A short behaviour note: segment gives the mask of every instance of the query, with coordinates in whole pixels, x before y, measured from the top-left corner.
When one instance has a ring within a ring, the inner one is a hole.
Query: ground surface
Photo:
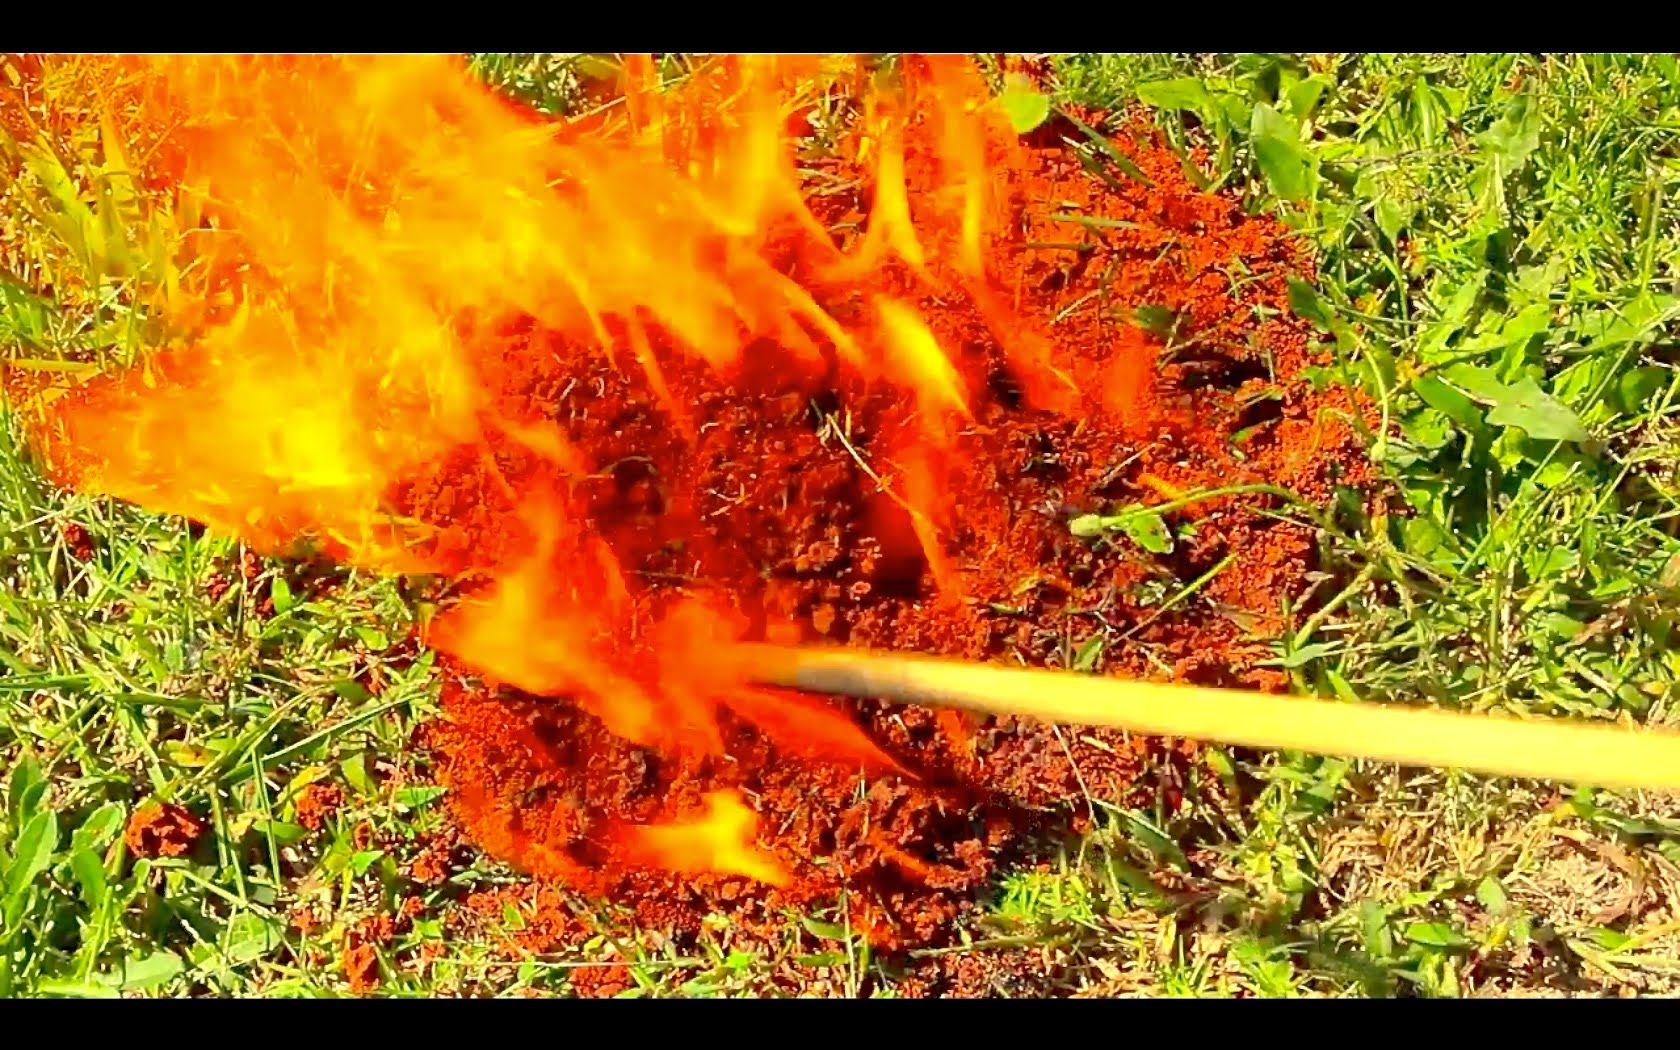
[[[387,579],[263,559],[181,522],[53,490],[14,438],[4,446],[0,652],[7,784],[0,990],[28,994],[1315,994],[1628,994],[1667,991],[1680,958],[1680,820],[1673,801],[1340,762],[860,711],[860,725],[919,782],[782,759],[743,728],[732,783],[750,787],[800,885],[767,898],[747,883],[628,873],[594,886],[540,862],[589,838],[573,813],[645,816],[721,781],[715,770],[651,768],[583,716],[479,690],[403,639],[427,596]],[[975,509],[1004,494],[1020,512],[987,516],[949,553],[979,602],[953,613],[918,598],[931,566],[880,555],[882,527],[867,515],[868,441],[898,409],[855,390],[844,422],[717,397],[705,421],[752,428],[800,480],[788,493],[750,492],[725,453],[672,447],[656,477],[692,471],[713,553],[701,568],[732,583],[758,617],[791,616],[815,636],[940,651],[1395,699],[1668,722],[1677,663],[1667,649],[1680,577],[1673,419],[1678,93],[1671,60],[1627,59],[1058,56],[1047,63],[1058,101],[1087,118],[1106,113],[1120,163],[1070,123],[1051,121],[1010,176],[1027,233],[995,251],[1062,345],[1149,363],[1121,413],[1023,419],[1005,388],[975,406],[983,429],[954,479]],[[148,311],[169,284],[169,226],[120,172],[158,146],[80,113],[98,69],[9,58],[1,68],[8,150],[0,320],[14,384],[45,385],[131,357],[149,343]],[[1071,535],[1068,516],[1243,482],[1284,485],[1324,511],[1317,529],[1238,499],[1156,524],[1137,517],[1096,545]],[[477,56],[490,83],[555,114],[608,103],[612,62],[583,56]],[[623,547],[654,558],[641,477],[614,479],[593,506]],[[526,375],[518,392],[588,441],[590,410],[552,376]],[[673,429],[653,411],[597,440],[656,446]],[[957,303],[937,315],[941,335],[982,327]],[[616,762],[614,791],[574,768]],[[616,409],[655,398],[597,386]],[[811,874],[830,855],[847,877]]]

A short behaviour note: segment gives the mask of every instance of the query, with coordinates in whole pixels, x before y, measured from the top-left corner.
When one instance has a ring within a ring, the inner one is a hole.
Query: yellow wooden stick
[[[1139,733],[1258,748],[1288,750],[1604,787],[1680,790],[1680,733],[1550,718],[1526,719],[1421,708],[1274,696],[1263,693],[1145,682],[1043,669],[1014,668],[917,656],[855,650],[752,645],[740,653],[748,677],[762,683],[816,692],[963,708],[987,714],[1028,717],[1054,723],[1110,727]]]

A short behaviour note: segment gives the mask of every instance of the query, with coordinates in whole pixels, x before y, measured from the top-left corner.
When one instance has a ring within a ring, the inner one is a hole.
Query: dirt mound
[[[748,637],[794,638],[1267,688],[1279,677],[1257,666],[1282,623],[1280,609],[1303,594],[1315,554],[1310,530],[1267,514],[1275,499],[1245,492],[1188,504],[1165,515],[1168,532],[1143,546],[1125,534],[1094,542],[1070,531],[1073,516],[1251,484],[1281,485],[1317,502],[1368,477],[1348,400],[1314,390],[1303,370],[1324,360],[1307,326],[1288,311],[1287,277],[1311,278],[1312,262],[1281,226],[1191,184],[1177,155],[1139,124],[1112,139],[1137,170],[1132,176],[1101,172],[1062,145],[1035,146],[1001,171],[1015,220],[987,248],[997,294],[1056,359],[1073,361],[1072,385],[1103,381],[1111,389],[1075,412],[1026,407],[1021,376],[986,321],[1000,303],[917,295],[923,318],[973,384],[972,417],[938,456],[906,438],[917,412],[902,390],[841,375],[790,375],[779,347],[755,347],[728,382],[674,354],[659,354],[666,393],[611,360],[526,327],[504,334],[508,410],[521,419],[553,421],[592,462],[604,463],[577,502],[625,570],[633,621],[646,624],[689,592],[727,596]],[[714,910],[770,933],[785,907],[808,909],[845,891],[851,924],[886,949],[942,944],[1001,864],[1083,821],[1086,795],[1116,801],[1178,790],[1196,747],[872,703],[786,706],[782,718],[838,716],[861,729],[900,769],[860,774],[858,762],[808,757],[779,743],[764,710],[719,717],[723,759],[636,746],[572,703],[455,682],[428,739],[466,837],[538,880],[521,898],[539,914],[565,905],[542,885],[559,884],[632,906],[643,924],[691,932]],[[794,876],[776,889],[743,877],[650,871],[603,829],[683,818],[723,787],[738,789],[759,815],[760,841]],[[411,513],[440,527],[453,550],[486,558],[542,462],[512,448],[453,468],[407,490]],[[933,513],[941,537],[931,560],[917,540],[919,523],[882,482],[949,494]],[[553,915],[528,923],[523,949],[553,948],[580,934],[577,924]],[[867,187],[823,199],[823,215],[840,228],[868,213]],[[916,295],[908,277],[889,268],[877,277],[893,295]],[[921,195],[913,149],[906,156],[912,209]]]

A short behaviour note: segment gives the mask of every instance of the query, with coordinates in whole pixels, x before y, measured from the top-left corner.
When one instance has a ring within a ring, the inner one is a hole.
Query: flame
[[[196,519],[272,553],[311,537],[344,562],[381,571],[484,574],[489,583],[431,624],[427,640],[488,680],[583,704],[613,732],[647,747],[716,753],[725,747],[714,714],[725,706],[784,744],[879,768],[895,768],[852,723],[827,708],[745,688],[711,660],[746,628],[719,608],[696,598],[655,608],[634,597],[617,549],[589,531],[585,488],[612,468],[573,446],[561,425],[509,394],[521,366],[549,347],[572,378],[638,370],[678,431],[692,437],[696,425],[672,378],[694,368],[730,375],[756,361],[805,391],[836,371],[905,389],[915,400],[914,424],[888,439],[875,481],[904,511],[942,597],[961,598],[962,577],[941,546],[953,505],[944,480],[957,471],[975,382],[917,305],[926,297],[969,295],[1009,356],[1030,399],[1063,410],[1080,391],[1042,337],[1014,316],[987,265],[989,238],[1006,232],[1009,213],[991,166],[1019,144],[977,70],[958,57],[909,59],[900,85],[876,85],[839,149],[867,181],[871,213],[861,238],[832,234],[808,201],[789,130],[863,66],[841,55],[713,58],[676,88],[663,87],[650,57],[626,62],[623,105],[570,126],[536,122],[493,96],[451,57],[425,56],[155,56],[141,60],[148,117],[176,132],[184,159],[177,192],[206,218],[182,240],[197,257],[172,308],[173,340],[141,368],[57,401],[41,437],[48,462],[75,487]],[[635,831],[630,842],[671,868],[738,872],[775,884],[785,873],[750,846],[751,812],[735,797],[714,796],[697,822]],[[449,543],[404,511],[403,486],[459,461],[481,464],[489,513],[517,523],[529,542],[505,551]],[[505,333],[521,322],[550,340],[508,352]]]
[[[663,726],[653,699],[633,680],[619,672],[599,651],[596,626],[629,615],[628,596],[617,562],[597,540],[587,536],[562,537],[561,526],[572,519],[555,506],[540,500],[526,516],[538,532],[533,553],[498,576],[487,590],[454,607],[429,628],[427,642],[454,655],[489,681],[511,685],[537,695],[573,695],[616,734],[644,746],[659,743]],[[598,609],[599,622],[578,614],[585,608]],[[561,557],[563,540],[570,540],[568,557]]]
[[[793,694],[761,689],[740,688],[722,701],[729,708],[758,726],[772,739],[791,752],[851,763],[874,773],[895,773],[908,776],[908,772],[881,752],[852,721],[818,701]]]
[[[627,827],[621,834],[621,846],[641,863],[680,873],[716,873],[742,875],[776,887],[788,886],[792,877],[774,856],[755,846],[756,814],[732,792],[722,791],[705,795],[701,814],[669,824]]]
[[[936,414],[971,418],[961,380],[954,366],[927,325],[905,304],[882,298],[876,303],[880,324],[890,351],[888,359],[894,363],[894,377],[921,393]],[[932,432],[936,439],[944,439],[944,432],[935,425]]]

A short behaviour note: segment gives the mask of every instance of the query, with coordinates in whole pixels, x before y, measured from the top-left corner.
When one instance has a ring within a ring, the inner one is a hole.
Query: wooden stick
[[[1146,734],[1265,749],[1289,750],[1603,787],[1680,790],[1680,733],[1550,718],[1525,718],[1269,695],[1261,693],[1146,682],[1044,669],[1028,669],[859,650],[749,645],[741,650],[746,677],[766,685],[916,704],[954,706],[985,714],[1027,717],[1054,723],[1106,727]]]

